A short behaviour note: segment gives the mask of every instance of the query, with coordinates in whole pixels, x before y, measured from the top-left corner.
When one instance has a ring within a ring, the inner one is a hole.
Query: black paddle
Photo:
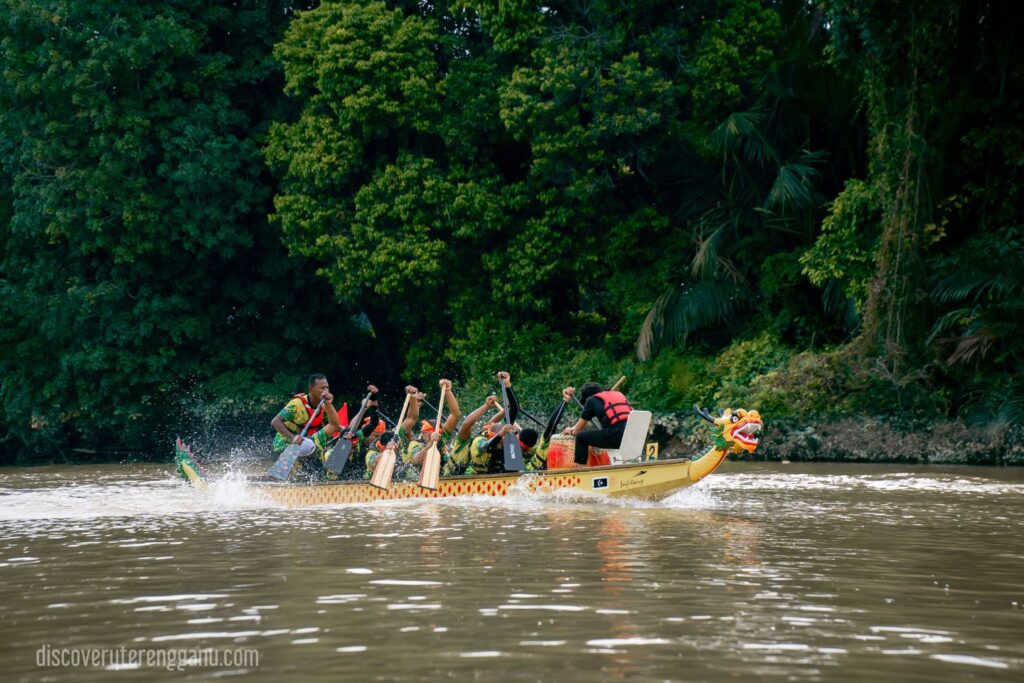
[[[293,443],[284,449],[276,462],[271,467],[266,474],[270,477],[282,481],[287,480],[294,466],[297,459],[301,456],[302,452],[301,445]],[[314,412],[303,428],[299,436],[304,438],[313,421],[323,408],[326,400],[326,395],[321,400]]]
[[[373,392],[369,392],[363,400],[360,410],[341,433],[339,442],[332,450],[325,463],[325,469],[332,474],[340,475],[346,464],[354,446],[349,437],[360,425],[364,414],[367,409]]]
[[[538,418],[527,411],[520,405],[519,412],[520,412],[536,424],[541,427],[545,427],[546,423],[542,421]]]
[[[584,405],[574,393],[573,399],[582,412],[584,409]],[[600,424],[595,418],[591,418],[590,423],[598,429],[602,428]]]
[[[557,426],[561,420],[564,414],[565,409],[568,405],[566,401],[563,400],[558,408],[557,415],[552,423],[557,429]]]
[[[504,467],[505,471],[524,471],[525,465],[523,458],[521,446],[519,442],[518,437],[515,433],[510,432],[503,435],[503,445]],[[506,408],[504,418],[506,425],[511,424],[508,396],[504,380],[500,380],[500,385],[504,404]]]
[[[397,423],[396,423],[385,415],[378,406],[378,414],[383,421],[390,427],[397,429]]]
[[[519,408],[519,412],[521,413],[538,425],[538,426],[545,427],[546,423],[542,421],[538,418],[527,411],[520,405]],[[504,410],[503,406],[498,406],[499,410]]]

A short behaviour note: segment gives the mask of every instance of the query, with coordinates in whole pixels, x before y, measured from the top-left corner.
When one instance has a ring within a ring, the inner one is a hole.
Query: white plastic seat
[[[621,444],[618,449],[606,449],[612,465],[640,459],[643,455],[647,436],[652,418],[651,411],[634,410],[629,413]]]

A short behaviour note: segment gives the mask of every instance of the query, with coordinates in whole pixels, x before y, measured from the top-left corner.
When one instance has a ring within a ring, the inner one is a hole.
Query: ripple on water
[[[859,471],[785,467],[754,469],[731,463],[718,474],[659,503],[603,500],[587,496],[526,496],[395,502],[284,511],[262,503],[234,498],[229,484],[222,499],[202,497],[167,476],[96,476],[77,487],[73,479],[35,480],[23,490],[0,491],[0,638],[27,658],[56,632],[68,643],[109,646],[139,643],[171,648],[254,646],[264,654],[262,673],[278,681],[300,672],[356,680],[374,678],[386,666],[390,676],[412,681],[438,680],[449,672],[472,681],[511,661],[523,680],[542,679],[555,667],[571,668],[573,681],[640,680],[808,680],[877,678],[939,680],[967,673],[980,679],[1016,681],[1024,660],[1019,634],[1021,590],[1021,484],[974,474],[964,477],[868,466]],[[109,672],[82,672],[83,681],[107,681]],[[195,672],[195,678],[225,675],[225,671]]]
[[[957,664],[976,666],[999,669],[1009,669],[1009,664],[1003,661],[966,655],[946,654],[933,654],[929,657],[935,660]]]
[[[948,494],[987,494],[991,495],[1024,494],[1024,483],[994,480],[980,477],[969,477],[938,474],[923,476],[918,473],[900,473],[882,474],[872,471],[862,475],[840,474],[795,474],[717,473],[706,479],[713,491],[847,491],[865,489],[888,492],[940,492]]]

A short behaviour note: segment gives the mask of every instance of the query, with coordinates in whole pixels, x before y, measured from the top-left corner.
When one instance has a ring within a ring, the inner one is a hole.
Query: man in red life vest
[[[607,448],[618,448],[621,444],[628,416],[633,409],[625,395],[617,391],[602,391],[597,383],[587,383],[581,387],[580,392],[583,409],[580,418],[574,426],[564,429],[563,433],[575,437],[574,459],[576,464],[582,466],[588,463],[588,447]],[[588,422],[595,417],[600,421],[601,429],[586,429]],[[575,390],[569,387],[566,391],[571,395]]]
[[[309,377],[308,393],[295,395],[272,420],[271,424],[277,432],[274,439],[274,452],[279,453],[292,444],[299,444],[302,449],[301,457],[305,457],[318,453],[322,459],[325,447],[332,437],[340,432],[340,424],[326,377],[322,374],[314,374]],[[306,423],[314,413],[322,398],[324,399],[324,407],[312,422],[304,438],[299,435]]]

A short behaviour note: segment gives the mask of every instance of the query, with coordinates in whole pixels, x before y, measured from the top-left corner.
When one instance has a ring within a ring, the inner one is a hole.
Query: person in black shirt
[[[574,426],[564,429],[563,433],[575,437],[574,461],[578,465],[586,465],[588,460],[588,448],[592,446],[600,448],[618,448],[621,444],[628,416],[632,408],[624,394],[614,390],[602,391],[597,383],[587,383],[581,387],[580,392],[583,408],[580,418]],[[596,417],[601,425],[601,429],[586,429],[588,422]]]

